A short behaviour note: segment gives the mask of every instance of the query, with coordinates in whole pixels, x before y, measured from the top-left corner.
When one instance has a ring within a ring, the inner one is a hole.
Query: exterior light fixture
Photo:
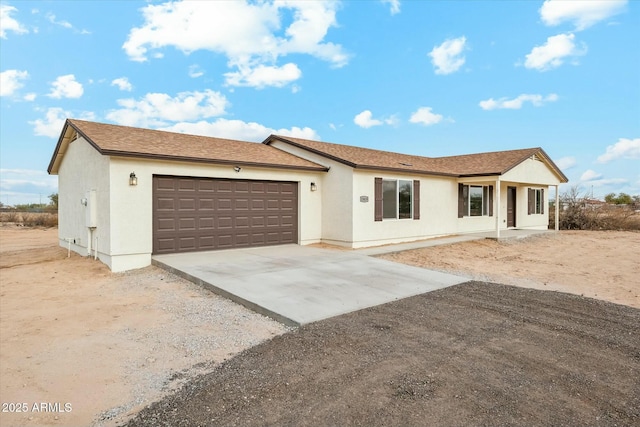
[[[234,166],[234,168],[233,168],[236,173],[239,173],[242,169],[242,168],[238,166]]]
[[[138,180],[135,174],[135,172],[132,172],[129,177],[129,185],[132,186],[136,186],[138,182]]]
[[[317,186],[315,182],[311,182],[310,186],[310,190],[312,191],[316,191],[317,190]]]

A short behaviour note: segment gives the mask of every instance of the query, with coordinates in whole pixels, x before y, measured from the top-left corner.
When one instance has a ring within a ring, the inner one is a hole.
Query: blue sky
[[[427,156],[441,156],[541,146],[570,178],[570,183],[599,198],[610,192],[640,193],[640,1],[418,1],[268,2],[26,1],[0,1],[0,201],[5,204],[49,202],[47,196],[57,190],[57,178],[45,172],[66,117],[260,142],[272,133]]]

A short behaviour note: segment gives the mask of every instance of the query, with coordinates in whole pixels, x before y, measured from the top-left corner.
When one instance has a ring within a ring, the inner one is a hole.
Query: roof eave
[[[326,172],[330,169],[322,166],[317,167],[311,166],[290,165],[256,162],[252,162],[241,160],[225,160],[201,158],[182,156],[177,156],[120,151],[116,150],[105,150],[101,153],[105,155],[117,157],[140,158],[154,160],[181,161],[185,162],[229,165],[240,166],[248,166],[283,169],[294,170],[300,170],[322,172]]]
[[[378,171],[387,171],[407,173],[411,174],[428,175],[440,176],[453,177],[458,177],[458,174],[442,172],[433,171],[417,169],[408,169],[389,167],[376,166],[366,165],[355,165],[353,169],[360,169]]]
[[[540,155],[544,160],[544,161],[552,170],[558,177],[563,184],[569,181],[568,179],[561,170],[551,159],[544,150],[540,147],[536,147],[532,153],[527,155],[515,162],[503,171],[500,174],[504,174],[517,166],[523,162],[528,159],[533,155]]]
[[[335,161],[346,165],[354,168],[357,167],[357,164],[335,156],[329,154],[319,150],[314,149],[287,139],[276,135],[271,135],[261,143],[269,145],[274,139],[294,146],[313,153],[318,155]]]

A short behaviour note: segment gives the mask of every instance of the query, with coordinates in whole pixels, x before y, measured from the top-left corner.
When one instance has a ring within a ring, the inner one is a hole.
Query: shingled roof
[[[546,163],[558,176],[562,182],[568,182],[567,178],[540,147],[532,148],[444,157],[425,157],[324,142],[309,140],[278,135],[272,135],[262,143],[268,145],[273,141],[281,141],[355,168],[421,173],[425,174],[461,177],[492,175],[502,175],[527,159],[535,156]]]
[[[202,162],[246,166],[250,165],[277,168],[327,171],[326,167],[263,144],[225,139],[107,124],[71,119],[67,119],[48,168],[49,173],[56,174],[63,156],[70,142],[75,139],[76,133],[81,136],[99,152],[103,155]]]

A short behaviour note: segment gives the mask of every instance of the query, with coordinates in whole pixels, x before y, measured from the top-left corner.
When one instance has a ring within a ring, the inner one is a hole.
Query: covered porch
[[[546,232],[549,227],[549,209],[555,209],[555,231],[559,231],[559,183],[533,183],[520,180],[515,180],[503,175],[498,176],[466,177],[458,181],[460,189],[458,217],[458,234],[464,235],[483,234],[487,237],[496,239],[521,237],[533,232]],[[552,207],[549,198],[550,194],[554,194],[555,202]]]

